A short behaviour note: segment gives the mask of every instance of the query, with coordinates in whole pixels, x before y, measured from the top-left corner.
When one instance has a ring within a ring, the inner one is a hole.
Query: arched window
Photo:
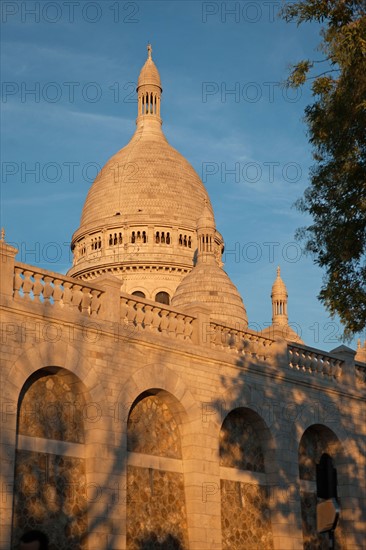
[[[325,426],[320,424],[314,424],[305,430],[300,441],[298,453],[300,485],[301,506],[303,521],[303,533],[304,549],[307,550],[327,548],[328,544],[327,536],[318,534],[316,523],[316,507],[317,503],[316,484],[316,471],[317,467],[321,462],[324,456],[328,457],[337,470],[338,478],[338,483],[345,484],[344,475],[344,462],[340,442],[332,430]],[[344,529],[344,519],[341,517],[335,533],[335,548],[341,550],[346,549]]]
[[[146,231],[143,231],[142,234],[142,239],[143,243],[146,243],[147,241]]]
[[[170,304],[170,297],[168,293],[163,291],[156,293],[155,300],[156,302],[168,305]]]
[[[221,481],[221,499],[222,531],[223,550],[240,550],[246,548],[273,548],[273,541],[268,491],[266,484],[263,480],[265,472],[265,451],[269,434],[268,428],[258,414],[249,409],[240,408],[232,411],[227,415],[222,425],[220,433],[220,464],[222,468]],[[235,481],[235,475],[225,475],[225,468],[230,468],[234,470],[246,470],[251,477],[251,483],[245,483],[238,476]]]
[[[166,244],[169,245],[170,243],[170,234],[171,233],[167,232],[166,239]]]
[[[146,298],[145,294],[143,293],[145,292],[139,291],[135,291],[131,293],[133,294],[131,295],[142,298]]]
[[[123,240],[122,238],[122,234],[120,231],[119,236],[119,244],[122,244]]]
[[[38,370],[26,381],[21,392],[18,405],[17,446],[15,470],[12,537],[14,545],[23,533],[36,527],[48,535],[52,548],[63,550],[76,550],[81,548],[87,534],[87,529],[86,466],[84,453],[85,435],[84,431],[85,407],[89,400],[82,383],[75,375],[64,369],[54,367]],[[72,448],[78,452],[68,451]]]
[[[127,446],[128,450],[127,469],[127,548],[150,548],[188,549],[187,516],[185,501],[184,478],[182,471],[182,457],[179,404],[171,395],[159,390],[151,390],[139,396],[132,406],[127,423]],[[154,460],[155,467],[150,465],[153,456],[162,457],[161,466],[158,458]],[[164,468],[164,461],[169,464],[169,470]]]
[[[131,243],[135,243],[136,237],[135,238],[135,233],[133,230],[131,237]]]
[[[110,234],[109,237],[109,246],[112,246],[113,245],[113,241],[112,234]]]

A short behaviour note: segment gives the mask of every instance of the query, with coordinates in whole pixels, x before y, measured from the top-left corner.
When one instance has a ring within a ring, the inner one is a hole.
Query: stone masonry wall
[[[127,508],[127,550],[189,550],[187,531],[187,519],[185,502],[183,474],[162,471],[146,468],[128,466],[127,487],[128,491]]]
[[[85,466],[85,459],[22,450],[17,452],[15,475],[15,493],[13,523],[13,538],[12,547],[16,549],[20,536],[25,532],[32,529],[40,529],[48,534],[50,541],[50,550],[85,550],[87,546],[86,538],[87,532],[87,524]]]

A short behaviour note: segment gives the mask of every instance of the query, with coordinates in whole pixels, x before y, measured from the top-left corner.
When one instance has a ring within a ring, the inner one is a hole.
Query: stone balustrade
[[[316,350],[305,346],[288,345],[288,355],[289,367],[293,370],[317,376],[330,380],[340,380],[342,376],[342,368],[345,362],[340,359],[321,352],[320,350]]]
[[[195,317],[162,304],[145,299],[135,297],[121,292],[121,323],[126,326],[133,327],[137,330],[142,330],[157,334],[156,333],[183,341],[187,341],[192,342],[192,336],[194,328]]]
[[[144,331],[203,346],[232,353],[240,357],[270,364],[276,352],[275,340],[264,337],[254,331],[238,329],[210,321],[209,316],[199,317],[150,300],[123,293],[116,287],[116,299],[120,298],[120,306],[112,316],[115,321],[128,330],[125,334],[134,335],[140,331]],[[108,319],[108,289],[101,284],[101,288],[73,278],[37,268],[21,263],[14,263],[13,299],[19,301],[25,301],[78,311],[85,315]],[[341,358],[303,345],[287,344],[288,367],[294,371],[331,381],[346,381],[344,374],[346,362]],[[356,362],[351,365],[354,383],[361,389],[366,389],[366,363]],[[198,326],[199,320],[204,329]]]
[[[273,350],[272,348],[274,341],[249,330],[246,331],[232,328],[213,322],[211,322],[208,337],[211,346],[216,349],[228,350],[243,356],[251,357],[258,360],[265,361],[269,360],[273,354]]]
[[[82,281],[41,269],[36,269],[29,265],[20,263],[16,263],[14,269],[14,299],[19,300],[31,301],[35,303],[40,303],[77,310],[86,315],[94,316],[98,315],[101,303],[101,298],[103,291]]]

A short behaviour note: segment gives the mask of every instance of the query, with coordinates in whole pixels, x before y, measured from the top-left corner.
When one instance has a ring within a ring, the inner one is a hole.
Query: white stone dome
[[[232,326],[242,330],[248,328],[248,319],[243,301],[236,287],[224,270],[216,264],[208,265],[203,262],[196,265],[193,269],[182,281],[179,285],[172,299],[172,306],[179,308],[183,308],[189,306],[193,303],[202,303],[209,309],[212,320],[227,326]]]
[[[155,133],[138,130],[129,143],[108,161],[96,178],[89,191],[83,208],[79,230],[95,228],[116,222],[116,216],[120,216],[124,223],[132,223],[147,220],[151,223],[161,222],[174,224],[178,223],[184,227],[196,228],[197,220],[202,212],[205,199],[208,203],[212,214],[212,209],[207,192],[197,173],[186,159],[168,143],[162,132]]]
[[[135,133],[128,144],[110,158],[97,176],[88,193],[82,212],[79,229],[73,234],[71,246],[74,254],[73,265],[68,274],[74,277],[88,280],[110,273],[120,278],[122,291],[138,293],[153,300],[158,293],[165,292],[172,296],[181,280],[193,267],[194,254],[197,247],[197,222],[204,212],[214,219],[212,208],[208,194],[199,176],[191,165],[166,139],[161,128],[160,107],[162,90],[159,73],[151,57],[151,47],[149,46],[147,59],[141,71],[137,86],[138,110]]]

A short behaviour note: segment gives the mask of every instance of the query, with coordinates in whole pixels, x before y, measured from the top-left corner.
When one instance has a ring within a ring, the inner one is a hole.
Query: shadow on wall
[[[184,550],[180,542],[177,538],[170,534],[165,537],[163,541],[159,541],[158,536],[154,533],[150,533],[147,537],[140,541],[138,547],[137,545],[137,550]]]

